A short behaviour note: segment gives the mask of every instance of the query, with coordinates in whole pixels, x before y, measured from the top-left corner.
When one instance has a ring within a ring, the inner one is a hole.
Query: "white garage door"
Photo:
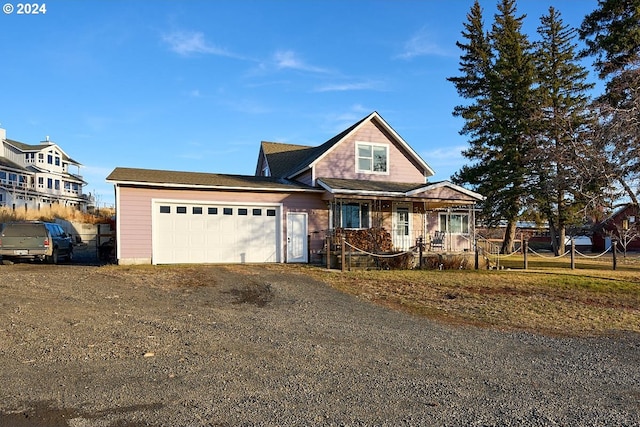
[[[153,205],[153,264],[195,263],[259,263],[280,261],[279,242],[280,206],[238,205],[217,203],[213,204],[155,201]]]

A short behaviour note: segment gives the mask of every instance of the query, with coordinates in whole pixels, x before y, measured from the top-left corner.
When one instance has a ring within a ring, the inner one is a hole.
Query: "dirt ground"
[[[445,325],[379,307],[307,278],[302,267],[236,266],[144,267],[28,264],[0,265],[0,427],[87,427],[291,425],[561,425],[640,425],[640,337],[634,334],[592,339],[561,339]]]

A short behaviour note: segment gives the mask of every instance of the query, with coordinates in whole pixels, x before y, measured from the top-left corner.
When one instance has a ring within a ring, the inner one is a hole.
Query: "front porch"
[[[418,256],[418,266],[425,260],[413,253],[461,254],[474,252],[475,220],[475,204],[482,200],[482,196],[446,181],[435,183],[406,183],[325,178],[318,178],[317,183],[326,190],[323,196],[329,210],[329,226],[326,232],[325,252],[329,253],[339,251],[346,255],[360,253],[386,260],[385,255],[390,259],[405,254],[407,258]],[[391,261],[377,261],[377,264],[391,263]],[[330,256],[324,260],[331,263]],[[399,263],[409,264],[408,260]]]
[[[386,252],[400,252],[414,250],[420,243],[424,252],[462,252],[473,251],[474,245],[475,204],[463,205],[452,205],[423,201],[362,200],[364,199],[348,198],[337,198],[330,202],[330,228],[327,233],[333,240],[333,245],[340,244],[339,239],[344,237],[349,246],[356,250],[375,253]]]

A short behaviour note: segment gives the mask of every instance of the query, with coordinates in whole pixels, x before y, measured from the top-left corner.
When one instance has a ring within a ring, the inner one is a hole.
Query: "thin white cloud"
[[[437,43],[432,40],[431,34],[423,27],[404,43],[402,51],[400,54],[396,55],[396,58],[403,59],[411,59],[420,56],[428,56],[432,55],[437,56],[448,56],[449,54],[446,50],[441,48]]]
[[[326,69],[308,64],[306,63],[296,55],[296,53],[290,50],[286,50],[282,51],[277,51],[273,56],[273,60],[274,64],[277,69],[291,69],[295,70],[311,72],[316,73],[325,73],[329,72]]]
[[[319,92],[341,92],[346,91],[369,90],[381,90],[380,83],[373,81],[365,81],[361,82],[340,83],[332,84],[327,84],[319,87],[314,91]]]
[[[168,45],[170,50],[182,56],[189,56],[195,54],[209,54],[230,57],[239,57],[223,48],[217,46],[206,41],[203,32],[185,31],[175,31],[163,35],[162,40]]]
[[[423,152],[423,158],[427,159],[432,162],[441,165],[457,165],[465,160],[464,156],[462,155],[462,151],[468,148],[468,146],[463,145],[454,146],[445,148],[438,148],[428,151]]]

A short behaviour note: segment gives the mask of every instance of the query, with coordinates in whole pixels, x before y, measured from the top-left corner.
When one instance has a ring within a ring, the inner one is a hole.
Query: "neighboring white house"
[[[79,174],[81,164],[71,158],[56,144],[48,139],[37,144],[27,144],[6,138],[6,130],[0,127],[0,205],[14,209],[38,209],[55,205],[73,207],[83,211],[94,205],[93,198],[83,194],[83,187],[86,183]]]

